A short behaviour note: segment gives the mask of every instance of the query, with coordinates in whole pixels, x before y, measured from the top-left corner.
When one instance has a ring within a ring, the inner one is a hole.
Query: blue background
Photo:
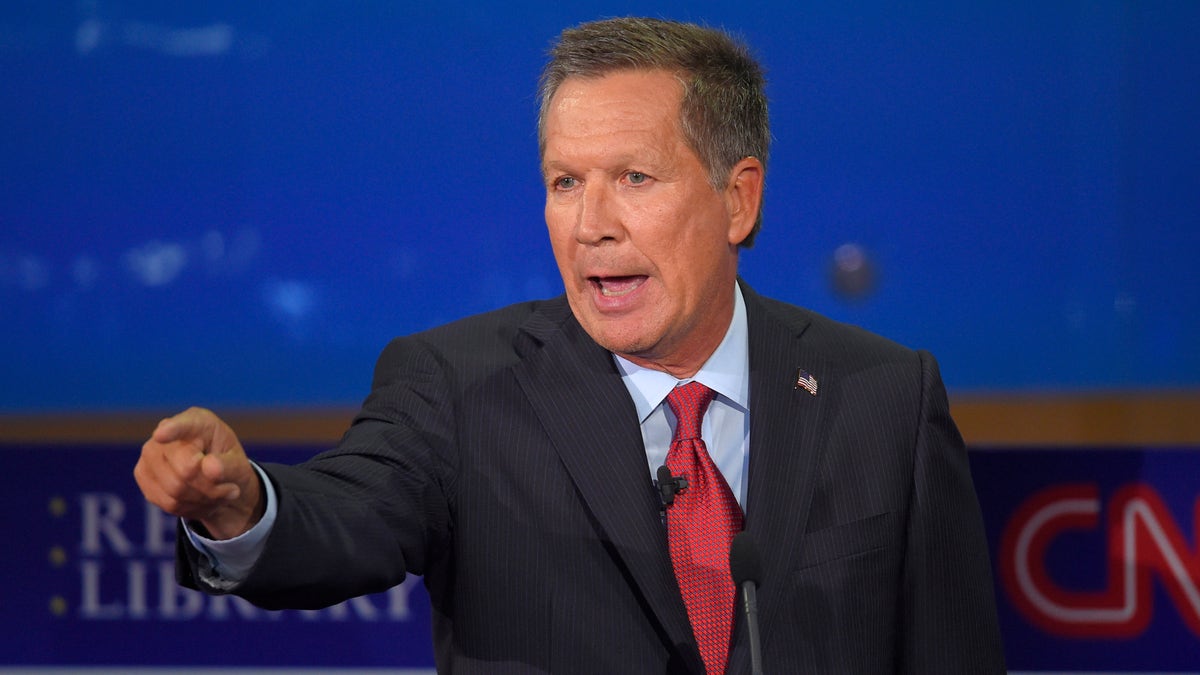
[[[550,41],[563,26],[608,15],[645,12],[726,27],[746,37],[768,70],[774,134],[763,234],[742,260],[742,273],[757,290],[857,323],[938,356],[952,391],[1197,387],[1200,383],[1200,224],[1200,2],[654,3],[552,3],[232,2],[172,3],[93,1],[77,3],[7,2],[0,6],[0,310],[7,345],[0,353],[0,411],[129,409],[186,405],[353,405],[367,392],[373,359],[388,339],[468,314],[562,290],[545,237],[535,132],[535,81]],[[834,250],[855,242],[869,255],[878,283],[864,298],[839,297],[829,282]]]
[[[548,46],[562,27],[605,16],[646,13],[726,27],[746,38],[768,70],[774,134],[763,234],[742,260],[742,274],[756,289],[935,352],[952,393],[1200,389],[1200,7],[1195,1],[766,2],[445,3],[295,1],[197,2],[6,0],[0,12],[0,413],[221,406],[354,406],[367,391],[375,356],[388,339],[462,316],[562,290],[545,237],[535,132],[535,82]],[[219,663],[224,658],[195,653],[188,632],[161,621],[88,621],[45,611],[51,594],[78,604],[78,498],[83,492],[112,491],[131,505],[142,503],[129,476],[138,449],[85,443],[75,446],[5,445],[4,533],[33,537],[2,565],[23,579],[2,601],[0,660],[16,663]],[[1106,500],[1119,485],[1143,479],[1160,489],[1184,533],[1194,534],[1196,452],[1068,452],[973,452],[972,460],[993,544],[1016,505],[1047,484],[1094,481]],[[1057,640],[1028,625],[997,589],[1012,668],[1200,669],[1200,647],[1156,583],[1156,614],[1146,634],[1127,641]],[[253,632],[290,650],[238,651],[239,664],[427,665],[428,622],[341,625],[286,616],[253,623]],[[836,249],[858,244],[876,271],[872,293],[840,296],[830,281]],[[1106,571],[1099,534],[1050,564],[1054,573],[1095,588]],[[122,598],[121,556],[106,556],[105,598]],[[62,496],[75,511],[52,518],[44,504]],[[48,547],[64,546],[69,559],[58,567],[45,556]],[[352,652],[330,652],[316,635],[334,636]],[[307,448],[273,450],[298,458]]]

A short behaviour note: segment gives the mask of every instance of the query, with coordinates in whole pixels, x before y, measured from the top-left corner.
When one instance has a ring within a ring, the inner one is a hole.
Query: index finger
[[[167,443],[197,439],[202,441],[201,445],[206,448],[211,442],[214,433],[215,423],[215,415],[205,409],[192,407],[174,416],[161,420],[152,434],[152,440],[161,443]]]

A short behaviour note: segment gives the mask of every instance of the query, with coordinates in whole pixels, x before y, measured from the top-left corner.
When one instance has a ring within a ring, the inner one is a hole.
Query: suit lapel
[[[778,314],[743,283],[749,322],[751,432],[746,524],[763,555],[763,573],[760,615],[763,627],[775,625],[774,615],[779,611],[790,571],[795,567],[816,481],[826,430],[822,422],[825,405],[831,398],[825,389],[837,383],[829,360],[807,348],[801,336],[808,324],[801,317]],[[797,370],[802,368],[817,379],[819,396],[796,386]]]
[[[686,645],[694,642],[673,572],[659,511],[661,504],[651,488],[643,441],[634,406],[609,354],[583,331],[563,302],[553,301],[523,327],[539,346],[529,349],[514,372],[607,542],[626,569],[657,618],[672,646]]]
[[[650,488],[643,444],[634,406],[608,352],[594,343],[573,318],[564,301],[552,301],[522,328],[533,341],[514,372],[587,506],[662,627],[671,645],[695,645],[670,561],[656,497]],[[746,285],[742,284],[749,319],[751,438],[746,524],[763,554],[763,593],[759,596],[761,625],[773,626],[786,594],[771,589],[783,589],[798,558],[827,431],[822,423],[828,387],[837,382],[829,359],[806,348],[801,336],[808,324],[804,319],[779,313]],[[796,386],[796,373],[801,367],[818,379],[818,396]]]

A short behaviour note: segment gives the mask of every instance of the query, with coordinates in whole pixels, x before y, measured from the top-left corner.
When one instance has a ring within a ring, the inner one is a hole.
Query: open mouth
[[[614,298],[626,296],[640,287],[647,278],[645,275],[633,275],[631,276],[619,276],[589,277],[588,280],[599,292],[603,297]]]

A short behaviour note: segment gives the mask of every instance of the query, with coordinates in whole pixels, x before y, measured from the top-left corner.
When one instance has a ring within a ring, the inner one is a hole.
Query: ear
[[[761,161],[754,157],[746,157],[735,164],[730,173],[730,177],[724,192],[724,197],[730,220],[728,239],[730,244],[736,246],[750,234],[758,218],[761,204],[764,181],[764,169]]]

